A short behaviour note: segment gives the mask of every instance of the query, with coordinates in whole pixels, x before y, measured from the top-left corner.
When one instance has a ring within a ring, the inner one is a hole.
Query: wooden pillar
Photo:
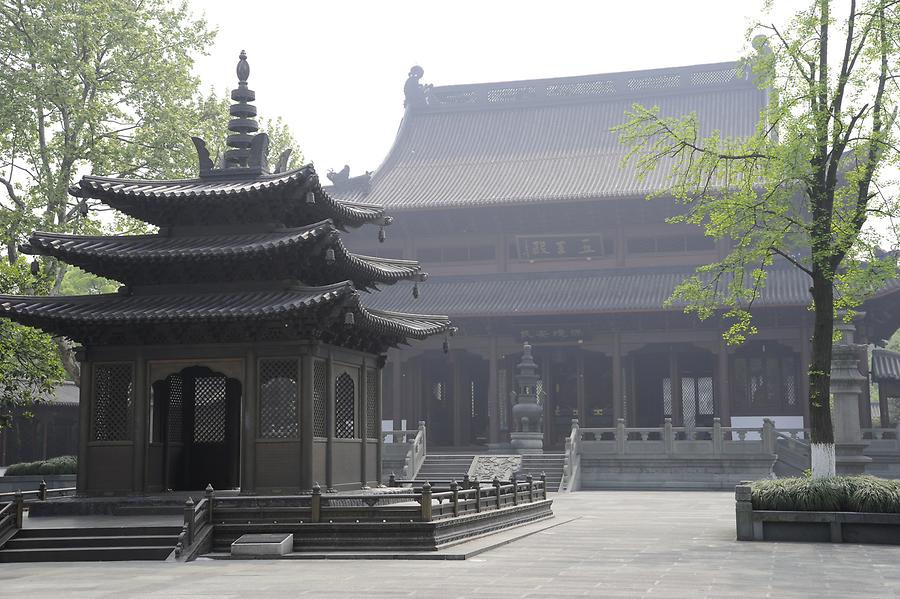
[[[489,443],[495,444],[499,442],[500,434],[500,399],[498,395],[498,380],[497,371],[498,367],[497,340],[495,336],[491,336],[490,340],[489,355],[489,368],[488,387],[487,391],[488,399],[489,435]]]
[[[553,383],[550,366],[550,360],[547,358],[543,358],[540,363],[541,374],[544,394],[544,415],[543,438],[543,446],[545,450],[549,447],[553,436],[554,419],[553,419],[556,403],[555,393],[553,393]],[[519,423],[515,423],[510,412],[510,431],[518,430]],[[513,387],[515,386],[515,382],[513,382]]]
[[[132,473],[132,488],[136,493],[145,490],[147,451],[148,443],[148,425],[149,405],[146,366],[143,350],[138,350],[134,365],[134,376],[133,393],[134,399],[132,415],[133,422],[132,427],[133,456]]]
[[[452,405],[451,403],[453,426],[453,446],[458,447],[463,445],[462,415],[463,403],[462,374],[458,352],[454,352],[452,362]]]
[[[637,398],[635,380],[635,361],[633,356],[629,356],[626,360],[626,371],[625,369],[628,402],[627,406],[626,425],[635,425],[637,422]]]
[[[89,361],[82,359],[80,365],[79,412],[79,440],[78,463],[76,478],[76,487],[79,494],[85,493],[88,489],[88,472],[92,466],[88,458],[88,448],[93,427],[92,419],[93,415],[93,364]]]
[[[398,431],[401,427],[402,414],[401,399],[404,394],[403,380],[402,375],[403,365],[399,358],[392,363],[391,374],[391,392],[390,394],[392,406],[393,429]]]
[[[585,367],[584,352],[578,348],[576,358],[576,402],[578,413],[578,419],[580,427],[586,427],[588,423],[586,412],[586,403],[584,381],[584,371]]]
[[[359,391],[358,396],[360,401],[359,416],[360,426],[359,428],[361,432],[360,437],[361,441],[360,446],[360,481],[362,489],[368,489],[367,466],[368,436],[368,372],[368,366],[369,360],[364,357],[362,363],[360,370],[359,383]]]
[[[717,415],[724,426],[730,426],[730,404],[731,388],[729,384],[729,359],[727,349],[727,345],[724,339],[720,339],[719,349],[717,355],[717,375],[716,386],[718,397],[718,411]]]
[[[334,368],[332,352],[329,351],[326,361],[326,426],[327,430],[326,457],[326,488],[329,492],[334,490],[334,454],[335,436],[336,432],[335,427],[335,391]]]
[[[617,423],[619,419],[625,418],[624,411],[624,393],[622,375],[622,366],[621,337],[620,333],[616,332],[613,335],[612,370],[613,404],[613,424]]]
[[[256,449],[258,402],[258,386],[257,382],[258,362],[256,352],[251,349],[246,355],[244,367],[245,377],[243,389],[243,426],[241,434],[242,463],[243,467],[240,478],[241,493],[253,493],[256,487],[255,469],[256,463],[255,459]],[[185,446],[190,439],[185,438]]]
[[[382,425],[382,398],[383,375],[385,356],[382,357],[375,371],[377,379],[375,388],[376,390],[376,399],[375,403],[376,415],[375,419],[376,435],[375,477],[376,485],[380,485],[383,480],[382,464],[383,454],[383,437],[381,433]]]
[[[314,371],[313,358],[311,354],[304,354],[301,359],[300,391],[299,395],[300,401],[299,410],[301,443],[300,470],[300,487],[304,490],[311,490],[313,486],[314,416]]]
[[[669,354],[669,369],[671,385],[672,405],[672,421],[675,426],[684,426],[683,416],[682,393],[680,375],[678,363],[678,354],[674,349],[670,349]]]

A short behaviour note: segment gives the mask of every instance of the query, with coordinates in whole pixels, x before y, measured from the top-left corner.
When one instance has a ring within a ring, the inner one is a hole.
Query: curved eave
[[[450,332],[455,330],[449,317],[441,315],[426,315],[378,310],[361,307],[364,326],[383,334],[390,334],[402,337],[422,340],[431,336]]]
[[[333,198],[323,189],[311,164],[285,173],[250,177],[211,177],[181,180],[135,180],[85,175],[70,191],[73,196],[96,199],[126,214],[158,226],[166,226],[178,221],[172,215],[182,210],[196,210],[200,204],[223,205],[236,202],[256,202],[267,199],[278,202],[281,207],[305,213],[316,214],[332,219],[339,228],[357,227],[370,223],[381,223],[385,221],[384,208],[377,205]],[[306,191],[314,192],[315,203],[307,204]]]
[[[302,270],[303,259],[322,254],[324,246],[330,243],[335,250],[337,264],[332,268],[319,269],[323,276],[314,277],[316,283],[326,284],[350,279],[358,289],[369,289],[378,284],[388,284],[421,277],[421,268],[416,261],[387,259],[354,254],[345,248],[331,220],[326,220],[304,227],[263,234],[219,235],[184,237],[169,237],[161,235],[121,236],[83,236],[36,232],[22,249],[27,253],[52,256],[97,275],[127,283],[164,284],[183,279],[190,281],[213,271],[203,269],[242,262],[249,268],[249,272],[259,271],[257,261],[266,256],[278,271],[273,278],[297,278],[305,281]],[[241,276],[241,271],[225,269],[225,275]]]

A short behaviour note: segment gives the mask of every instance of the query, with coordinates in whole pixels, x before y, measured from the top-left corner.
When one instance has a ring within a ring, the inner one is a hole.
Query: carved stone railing
[[[427,451],[426,430],[425,421],[420,421],[417,429],[411,430],[400,430],[382,431],[382,438],[386,445],[404,445],[408,446],[403,471],[399,473],[400,478],[414,478],[424,462]]]
[[[896,452],[900,453],[900,422],[895,427],[889,428],[882,427],[864,428],[862,430],[863,439],[868,440],[870,450],[885,452]]]
[[[707,454],[716,455],[758,453],[763,454],[774,454],[776,445],[776,431],[771,420],[765,419],[762,427],[724,427],[716,417],[711,427],[674,427],[670,418],[666,418],[663,427],[626,427],[623,419],[618,420],[616,427],[600,428],[578,428],[573,426],[573,435],[567,443],[567,447],[578,447],[578,454],[616,454],[620,455],[661,454],[668,455]]]

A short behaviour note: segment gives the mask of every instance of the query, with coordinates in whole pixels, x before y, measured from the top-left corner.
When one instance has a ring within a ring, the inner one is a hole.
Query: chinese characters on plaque
[[[579,258],[583,259],[604,256],[604,248],[602,236],[598,234],[589,234],[585,235],[555,235],[533,236],[516,236],[518,258],[524,260],[575,259]]]

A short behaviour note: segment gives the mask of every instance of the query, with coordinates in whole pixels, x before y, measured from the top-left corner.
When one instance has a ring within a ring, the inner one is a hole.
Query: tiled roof
[[[290,226],[304,225],[315,220],[330,219],[340,228],[360,226],[364,224],[381,222],[385,217],[382,207],[363,202],[335,199],[322,189],[312,164],[285,173],[248,177],[210,177],[186,180],[133,180],[91,176],[85,176],[69,191],[74,196],[98,199],[124,213],[154,225],[167,226],[174,224],[213,224],[217,222],[244,222],[267,218],[281,220]],[[313,191],[315,202],[307,203],[306,191]]]
[[[351,328],[356,338],[362,330],[382,337],[384,342],[394,345],[408,338],[419,339],[451,329],[448,317],[372,310],[360,304],[358,293],[348,281],[334,285],[316,288],[294,287],[274,290],[143,295],[110,294],[79,296],[0,296],[0,315],[24,324],[82,341],[78,332],[95,330],[100,333],[112,326],[140,327],[146,325],[221,325],[244,322],[267,323],[286,328],[293,323],[303,322],[320,331],[344,327],[343,315],[348,310],[356,313]],[[313,331],[308,331],[306,337],[313,337]],[[85,334],[89,340],[91,332]]]
[[[900,352],[897,352],[883,348],[874,348],[872,356],[872,376],[875,380],[882,381],[900,381]]]
[[[418,209],[642,196],[665,185],[668,171],[662,167],[643,181],[636,180],[632,169],[620,167],[626,151],[610,128],[622,122],[634,103],[660,107],[663,116],[679,116],[696,112],[704,132],[719,130],[726,137],[752,134],[765,103],[765,93],[749,80],[737,77],[734,62],[671,69],[556,79],[442,87],[433,88],[430,106],[408,109],[387,158],[367,185],[333,191],[338,196],[350,200],[372,202],[390,209]]]
[[[414,310],[460,317],[611,313],[660,311],[676,285],[695,272],[689,268],[645,268],[641,269],[544,273],[511,273],[444,277],[434,276],[422,285],[419,299],[413,299],[408,286],[398,285],[374,295],[369,303],[375,308],[397,310]],[[805,306],[810,302],[808,277],[795,268],[771,271],[757,306]],[[671,309],[681,309],[677,304]]]
[[[422,268],[415,261],[387,259],[358,255],[347,251],[331,221],[322,221],[309,226],[263,233],[219,234],[183,236],[153,235],[123,236],[86,236],[36,232],[22,249],[28,253],[51,255],[90,272],[126,283],[142,284],[189,282],[208,280],[250,280],[266,277],[274,279],[312,277],[304,283],[318,285],[351,280],[358,289],[367,289],[379,283],[388,284],[418,276]],[[323,256],[328,246],[335,250],[335,265],[325,265]],[[319,262],[319,267],[301,268],[305,262]],[[260,262],[265,256],[272,259]],[[236,265],[247,266],[241,270]]]

